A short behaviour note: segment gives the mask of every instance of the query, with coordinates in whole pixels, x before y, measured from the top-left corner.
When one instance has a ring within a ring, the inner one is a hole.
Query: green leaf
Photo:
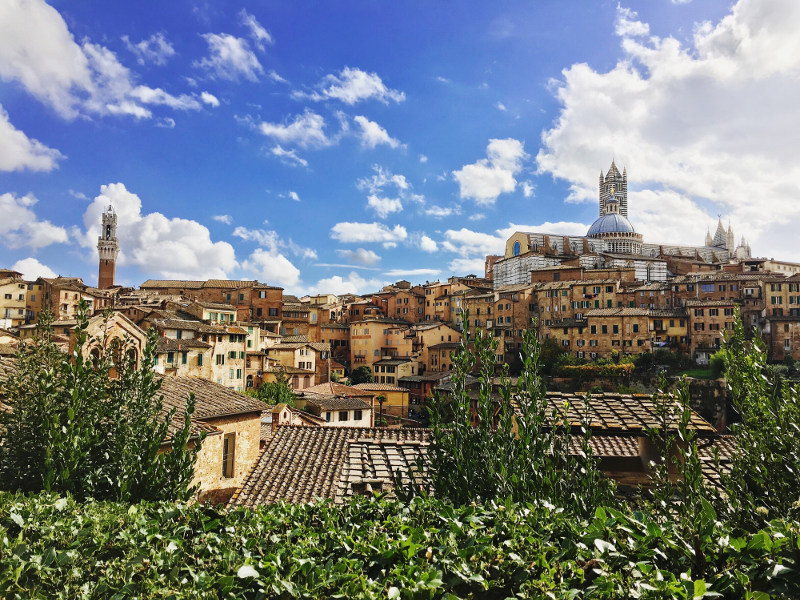
[[[393,600],[400,597],[400,591],[397,587],[393,586],[389,588],[388,593],[388,598],[389,600]]]

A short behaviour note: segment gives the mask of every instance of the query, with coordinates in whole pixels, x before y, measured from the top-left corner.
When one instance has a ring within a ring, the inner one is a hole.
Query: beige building
[[[192,485],[199,485],[198,501],[215,504],[227,502],[237,488],[241,486],[260,453],[261,415],[268,407],[261,402],[203,379],[188,377],[164,377],[161,381],[161,391],[165,410],[176,409],[176,418],[172,430],[181,425],[181,419],[189,392],[194,394],[196,404],[193,419],[193,431],[198,435],[203,431],[206,435],[195,464],[195,475]],[[163,447],[168,450],[170,440],[165,440]]]

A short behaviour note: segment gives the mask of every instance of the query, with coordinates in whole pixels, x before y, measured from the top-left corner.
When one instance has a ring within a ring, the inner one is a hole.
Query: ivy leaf
[[[257,578],[259,575],[258,571],[251,565],[242,565],[237,572],[237,577],[242,579],[249,578]]]

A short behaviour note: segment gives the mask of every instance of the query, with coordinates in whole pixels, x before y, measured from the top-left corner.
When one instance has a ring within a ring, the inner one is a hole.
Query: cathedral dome
[[[609,233],[635,233],[634,228],[627,218],[616,212],[610,212],[597,219],[591,226],[587,234],[588,237],[594,237]]]

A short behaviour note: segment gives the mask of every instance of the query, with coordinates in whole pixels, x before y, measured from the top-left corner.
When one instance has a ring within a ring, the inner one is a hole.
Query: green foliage
[[[247,394],[262,401],[269,405],[286,404],[291,407],[295,407],[295,396],[291,388],[288,384],[288,378],[283,370],[279,370],[275,372],[276,378],[276,382],[264,382],[255,390],[248,390]]]
[[[542,374],[552,374],[558,366],[568,361],[569,354],[565,352],[563,348],[555,338],[546,338],[539,343],[539,364]]]
[[[630,363],[610,363],[608,364],[566,365],[558,366],[557,371],[558,375],[565,377],[574,377],[580,379],[589,379],[603,377],[626,377],[630,376],[634,369],[634,365]]]
[[[194,409],[194,400],[190,397],[178,430],[173,435],[171,452],[159,452],[175,412],[165,414],[158,394],[160,383],[153,371],[156,342],[155,332],[150,333],[138,370],[130,346],[117,340],[88,339],[86,305],[82,303],[78,315],[75,349],[70,356],[59,351],[51,339],[52,331],[48,318],[42,322],[39,337],[18,352],[16,370],[3,385],[0,394],[12,405],[12,412],[0,414],[0,489],[36,492],[42,490],[71,494],[80,499],[91,498],[130,501],[165,499],[188,499],[194,491],[189,488],[199,443],[191,450],[185,449],[190,436],[190,419]]]
[[[737,451],[733,459],[729,475],[724,478],[727,500],[720,507],[732,521],[750,530],[760,528],[772,518],[785,516],[800,509],[800,396],[796,388],[778,379],[767,363],[766,347],[757,330],[749,343],[746,339],[741,319],[737,312],[733,331],[726,333],[724,347],[719,353],[724,357],[726,378],[734,407],[741,418],[741,422],[732,426],[737,438]]]
[[[356,368],[351,372],[350,377],[350,385],[355,385],[361,383],[373,383],[374,379],[372,371],[369,366],[364,365]]]
[[[431,498],[417,498],[407,504],[374,498],[355,500],[339,506],[327,501],[303,506],[280,504],[255,510],[214,508],[170,503],[123,504],[94,502],[78,504],[73,499],[49,495],[29,496],[0,494],[0,596],[10,600],[34,598],[172,598],[176,599],[345,598],[354,600],[388,598],[554,598],[559,600],[641,598],[651,599],[716,597],[735,598],[797,598],[800,594],[798,570],[798,524],[775,521],[753,534],[736,535],[724,525],[716,524],[696,544],[708,561],[703,575],[693,570],[695,544],[669,521],[654,521],[646,515],[601,508],[584,520],[543,506],[507,503],[456,507]]]
[[[719,378],[723,376],[725,365],[725,360],[724,356],[721,352],[717,352],[711,356],[709,360],[709,364],[712,378]]]
[[[522,351],[523,369],[515,387],[507,378],[497,391],[493,390],[494,358],[498,343],[489,335],[478,332],[474,339],[474,353],[467,350],[470,341],[466,335],[460,349],[453,356],[453,393],[445,406],[441,398],[435,397],[431,406],[431,423],[436,443],[430,447],[428,472],[435,496],[447,499],[455,505],[494,501],[538,502],[579,514],[589,514],[600,504],[613,502],[613,484],[599,472],[588,442],[590,434],[587,420],[583,423],[581,440],[582,455],[570,451],[573,438],[571,426],[560,423],[548,404],[539,371],[540,348],[534,330],[524,334]],[[465,387],[466,373],[471,373],[476,362],[480,365],[478,395],[471,394]]]

